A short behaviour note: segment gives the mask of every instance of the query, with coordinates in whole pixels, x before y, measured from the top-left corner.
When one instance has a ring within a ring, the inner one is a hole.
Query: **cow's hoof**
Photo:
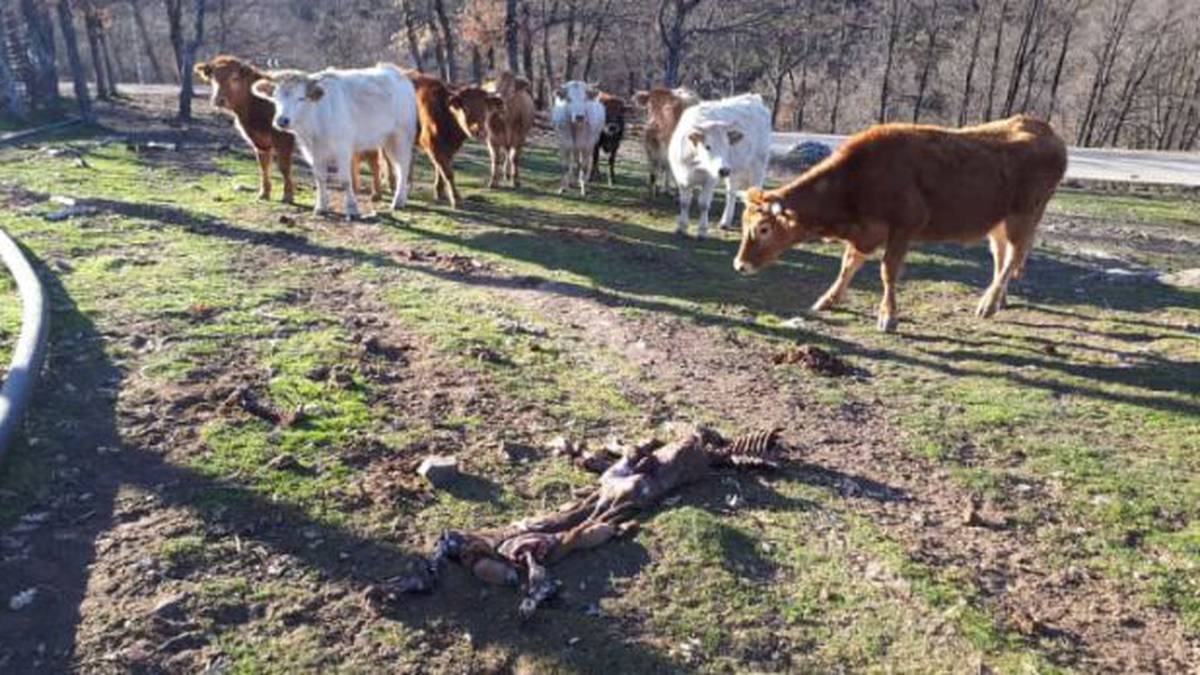
[[[317,208],[313,210],[313,215],[318,217],[325,218],[330,217],[334,213],[328,209],[321,208]]]
[[[877,327],[880,332],[887,333],[893,333],[896,331],[898,320],[894,317],[886,315],[881,315],[878,320]]]
[[[996,314],[998,302],[985,297],[978,305],[975,314],[977,318],[984,319],[990,318]]]
[[[836,298],[824,296],[811,306],[811,311],[816,312],[823,312],[831,310],[836,306],[837,302]]]

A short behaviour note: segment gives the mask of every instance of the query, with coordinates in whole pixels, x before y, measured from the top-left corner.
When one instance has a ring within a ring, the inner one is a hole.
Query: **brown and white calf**
[[[591,179],[595,180],[599,175],[600,150],[608,153],[608,185],[613,187],[615,176],[615,163],[616,155],[623,140],[626,127],[626,105],[623,99],[601,91],[598,98],[605,110],[605,122],[599,140],[594,146]]]
[[[1004,305],[1008,282],[1021,274],[1045,208],[1066,171],[1066,145],[1047,123],[1024,115],[958,130],[904,124],[878,125],[851,138],[836,153],[784,187],[764,192],[756,189],[748,191],[741,245],[733,266],[741,273],[752,274],[768,265],[794,244],[817,238],[845,241],[841,271],[834,285],[813,305],[816,312],[836,306],[870,253],[881,247],[885,250],[881,270],[884,292],[878,318],[878,329],[889,333],[897,327],[895,292],[906,254],[914,242],[935,241],[971,242],[988,237],[994,261],[994,277],[978,306],[977,316],[988,318]]]
[[[460,197],[456,184],[453,166],[453,158],[465,142],[467,135],[452,112],[450,105],[452,93],[441,80],[415,71],[407,71],[415,87],[418,107],[418,121],[417,144],[427,155],[434,167],[435,172],[434,187],[435,197],[439,201],[448,197],[451,208],[457,208]]]
[[[223,55],[195,65],[194,71],[199,80],[212,85],[211,101],[213,106],[232,115],[238,130],[255,151],[260,167],[260,189],[258,195],[260,199],[269,199],[272,191],[270,167],[273,156],[283,177],[284,183],[283,203],[294,203],[295,188],[292,175],[292,158],[295,147],[295,137],[291,134],[274,128],[272,123],[276,110],[271,102],[253,95],[251,87],[268,75],[252,65],[233,56]]]
[[[668,149],[672,135],[684,111],[699,102],[699,97],[688,89],[682,87],[674,89],[658,88],[637,92],[634,97],[634,101],[637,105],[646,109],[646,123],[643,135],[643,145],[649,165],[649,191],[651,198],[657,194],[660,176],[665,182],[670,175]]]
[[[491,175],[488,186],[493,189],[500,182],[501,170],[513,187],[520,187],[519,161],[525,142],[534,122],[535,106],[528,81],[504,72],[494,85],[494,92],[475,86],[460,88],[449,100],[449,108],[462,129],[471,137],[483,140],[487,145],[491,159]]]

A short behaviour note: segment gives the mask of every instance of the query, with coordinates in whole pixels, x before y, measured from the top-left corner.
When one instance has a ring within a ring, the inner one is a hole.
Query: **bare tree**
[[[679,85],[680,68],[691,32],[685,29],[689,15],[699,7],[703,0],[660,0],[657,22],[660,36],[665,53],[664,55],[665,63],[663,82],[667,87],[675,87]]]
[[[917,92],[914,102],[912,120],[915,123],[919,122],[928,89],[930,79],[938,57],[938,40],[942,25],[942,16],[939,10],[940,0],[932,0],[927,9],[925,20],[925,30],[926,46],[923,57]]]
[[[442,76],[449,82],[456,82],[458,78],[457,60],[456,60],[454,32],[447,13],[444,0],[432,0],[434,12],[441,33],[444,52],[445,69]]]
[[[96,93],[98,99],[109,99],[109,85],[103,62],[104,58],[101,39],[102,26],[99,11],[94,2],[90,0],[79,0],[77,4],[83,14],[85,33],[88,43],[93,68],[95,75]]]
[[[153,73],[154,81],[159,82],[165,81],[164,73],[154,49],[154,43],[149,34],[142,8],[142,0],[128,0],[131,11],[131,15],[134,21],[142,48]]]
[[[26,26],[25,41],[28,57],[29,69],[24,78],[27,89],[35,107],[54,107],[59,99],[54,32],[54,23],[50,16],[50,5],[43,0],[21,0],[21,7]]]
[[[993,119],[994,103],[994,96],[997,84],[1000,58],[1002,54],[1004,29],[1007,19],[1007,12],[1010,5],[1010,0],[1002,0],[996,20],[996,33],[991,65],[984,117],[985,121]]]
[[[204,24],[206,9],[206,0],[193,0],[192,36],[190,40],[186,39],[183,18],[184,0],[164,0],[166,9],[171,43],[175,57],[175,62],[181,85],[179,100],[179,119],[186,121],[191,120],[192,100],[194,96],[193,77],[193,68],[198,50],[204,39]]]
[[[506,0],[505,5],[504,32],[508,71],[519,72],[518,37],[518,0]]]
[[[79,52],[72,12],[69,0],[57,0],[55,7],[72,77],[75,96],[81,117],[86,121],[92,121],[94,117],[83,64]]]
[[[963,126],[967,122],[973,90],[973,80],[978,60],[981,43],[987,15],[987,5],[976,8],[976,22],[970,55],[963,85],[963,94],[959,108],[958,125]]]
[[[885,64],[880,91],[880,103],[877,123],[884,123],[888,121],[888,108],[890,96],[890,88],[896,48],[901,32],[904,16],[904,11],[908,4],[909,0],[890,0],[887,25],[887,44]]]
[[[1092,143],[1101,110],[1113,77],[1113,73],[1121,45],[1127,32],[1130,16],[1136,0],[1111,0],[1108,4],[1109,10],[1101,50],[1096,59],[1096,68],[1082,120],[1079,125],[1076,139],[1077,145],[1088,146]]]

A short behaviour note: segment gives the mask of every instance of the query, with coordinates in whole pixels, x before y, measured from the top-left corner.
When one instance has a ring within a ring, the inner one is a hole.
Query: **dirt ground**
[[[697,657],[660,632],[647,602],[657,566],[681,561],[634,562],[648,553],[626,540],[566,565],[560,611],[587,618],[523,626],[513,620],[511,592],[484,589],[454,570],[442,590],[381,616],[362,603],[364,589],[401,571],[427,550],[437,524],[531,514],[567,496],[565,487],[540,488],[534,471],[506,465],[494,475],[516,485],[499,489],[490,478],[497,442],[514,438],[533,446],[536,471],[551,471],[545,441],[560,434],[589,439],[699,420],[733,432],[783,426],[792,450],[779,475],[723,475],[752,506],[735,518],[752,520],[776,509],[800,509],[788,485],[823,500],[805,537],[854,539],[853,523],[868,523],[875,543],[846,557],[846,575],[879,591],[931,644],[928,663],[919,654],[887,662],[903,671],[1017,670],[1001,653],[1032,654],[1037,668],[1100,672],[1186,672],[1200,665],[1197,637],[1170,607],[1148,601],[1138,582],[1047,541],[1047,530],[1082,538],[1088,522],[1062,476],[1029,471],[998,492],[982,490],[959,475],[973,460],[951,463],[915,451],[900,399],[877,383],[895,376],[877,344],[849,325],[870,324],[871,292],[838,322],[803,317],[800,340],[789,327],[752,328],[762,297],[720,314],[678,308],[652,293],[633,294],[619,282],[589,285],[529,271],[516,248],[511,261],[439,242],[396,236],[380,222],[341,224],[296,211],[284,223],[255,211],[244,224],[189,215],[182,206],[91,201],[103,213],[235,242],[222,266],[231,290],[286,285],[254,314],[253,339],[225,341],[178,377],[163,380],[156,355],[189,338],[180,323],[226,331],[221,305],[191,304],[179,316],[135,310],[100,315],[78,306],[53,272],[81,267],[96,251],[42,258],[59,320],[22,464],[50,486],[33,497],[7,483],[0,497],[19,504],[0,543],[0,600],[36,588],[34,601],[19,610],[0,607],[0,670],[8,672],[216,672],[290,669],[290,648],[303,656],[302,670],[429,672],[593,671],[610,656],[623,672],[717,670],[870,669],[877,656],[805,661],[801,645],[764,639],[724,660]],[[222,429],[261,428],[262,442],[284,448],[288,430],[238,401],[244,391],[319,427],[328,411],[292,407],[272,398],[272,383],[292,366],[263,361],[258,346],[325,329],[341,331],[336,358],[304,364],[302,376],[332,400],[360,400],[390,433],[420,430],[399,447],[376,432],[336,437],[336,461],[279,449],[269,452],[282,488],[257,485],[248,465],[220,462]],[[1135,247],[1147,261],[1200,261],[1200,227],[1132,222],[1117,228],[1076,216],[1050,215],[1043,242],[1090,275],[1130,267],[1122,254]],[[163,122],[166,101],[105,110],[105,123],[128,144],[184,142],[182,148],[143,154],[147,166],[220,172],[211,157],[240,149],[223,121],[207,119],[183,131]],[[566,363],[614,381],[629,421],[609,428],[582,421],[520,393],[523,361],[562,351],[573,354]],[[435,334],[389,295],[415,279],[461,288],[471,308],[511,308],[499,343]],[[504,226],[537,229],[543,244],[624,264],[675,265],[680,260],[662,247],[632,250],[625,234],[562,218]],[[443,511],[443,500],[413,473],[418,461],[434,450],[467,456],[467,471],[485,478],[458,486],[465,511]],[[1155,330],[1196,338],[1198,316],[1192,293]],[[13,210],[44,204],[46,193],[6,181],[0,197]],[[987,613],[990,637],[974,642],[960,615],[977,609]],[[1069,322],[1026,303],[1009,315],[1035,325]],[[840,359],[833,366],[810,355],[778,358],[799,343]],[[710,270],[678,263],[679,284],[699,284]],[[690,487],[682,504],[711,507],[710,488]],[[466,206],[481,222],[500,215],[485,197]],[[952,601],[930,600],[934,579],[961,589]],[[132,244],[121,252],[125,266],[156,254]],[[944,292],[917,273],[913,298]],[[1194,350],[1177,358],[1183,373],[1195,373]],[[800,301],[771,299],[787,319]],[[293,478],[312,502],[287,497]],[[547,271],[583,263],[551,259]],[[490,499],[502,504],[487,512],[471,506]],[[787,573],[757,584],[786,585]]]

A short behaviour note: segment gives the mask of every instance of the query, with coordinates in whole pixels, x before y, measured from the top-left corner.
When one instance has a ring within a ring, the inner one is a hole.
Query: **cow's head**
[[[253,95],[251,88],[254,83],[263,77],[263,74],[251,65],[233,56],[218,56],[208,61],[196,64],[194,68],[195,75],[203,82],[212,85],[211,103],[216,108],[233,111],[245,109],[249,104]]]
[[[449,105],[451,112],[462,129],[471,137],[478,138],[482,137],[486,132],[488,117],[494,113],[502,112],[504,108],[504,103],[502,98],[479,87],[472,86],[459,89],[449,100]]]
[[[254,94],[275,104],[276,112],[273,123],[276,128],[283,131],[289,131],[303,125],[305,119],[311,115],[315,103],[319,102],[325,94],[319,75],[312,75],[298,71],[278,71],[270,74],[253,85],[252,90]]]
[[[696,164],[704,171],[720,178],[726,178],[731,174],[732,166],[731,161],[734,146],[743,141],[743,133],[728,123],[708,121],[699,123],[690,130],[687,137],[687,142],[691,147]]]
[[[617,138],[623,136],[625,125],[626,106],[623,100],[615,97],[610,97],[606,96],[602,100],[605,107],[606,119],[603,132],[610,137]]]
[[[566,119],[571,122],[576,123],[582,122],[586,119],[588,103],[596,99],[599,94],[598,88],[581,81],[569,81],[557,89],[554,94],[556,106],[563,106],[566,111]]]
[[[743,274],[754,274],[772,263],[799,238],[795,212],[788,208],[776,193],[763,191],[757,188],[751,188],[742,196],[746,206],[742,220],[742,237],[740,247],[733,264],[735,270]]]

